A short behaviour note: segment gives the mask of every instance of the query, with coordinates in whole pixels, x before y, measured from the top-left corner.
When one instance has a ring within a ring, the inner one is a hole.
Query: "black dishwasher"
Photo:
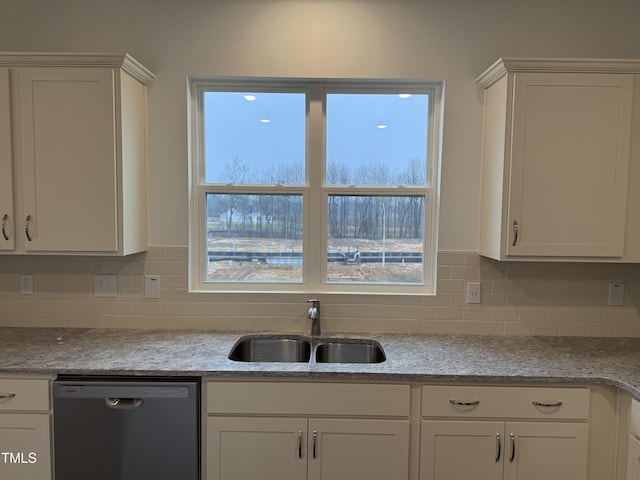
[[[200,476],[200,387],[198,379],[147,378],[133,377],[59,377],[53,384],[53,406],[55,479],[64,480],[198,480]]]

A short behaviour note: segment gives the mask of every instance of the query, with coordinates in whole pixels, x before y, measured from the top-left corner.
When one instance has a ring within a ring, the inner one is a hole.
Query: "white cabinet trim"
[[[115,53],[96,53],[38,52],[0,52],[0,66],[17,67],[38,67],[50,66],[63,67],[103,67],[120,68],[145,85],[150,85],[155,78],[154,74],[129,54]]]
[[[477,78],[476,82],[485,89],[492,85],[509,72],[531,72],[550,73],[554,72],[571,73],[617,73],[640,74],[640,60],[634,59],[597,59],[575,58],[528,58],[506,57],[499,59]]]

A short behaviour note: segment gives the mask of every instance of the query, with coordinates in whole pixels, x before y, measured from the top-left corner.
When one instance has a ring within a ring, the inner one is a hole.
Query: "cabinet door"
[[[1,224],[0,239],[0,250],[10,250],[14,249],[14,239],[15,235],[14,220],[13,191],[13,177],[12,160],[11,121],[9,71],[7,68],[0,68],[0,220]]]
[[[50,414],[2,414],[0,416],[0,478],[15,480],[46,480],[51,479],[50,426]]]
[[[209,417],[207,421],[207,462],[206,467],[208,480],[244,480],[251,479],[272,480],[305,480],[307,469],[306,436],[307,419],[293,418],[271,418]]]
[[[624,250],[633,78],[633,75],[516,73],[514,86],[509,198],[508,202],[506,254],[511,256],[622,257]]]
[[[633,436],[629,436],[628,455],[627,465],[626,480],[640,480],[640,440]]]
[[[505,480],[586,480],[587,470],[588,436],[588,424],[581,424],[542,422],[535,423],[519,422],[507,422],[506,429],[507,442],[505,456]]]
[[[504,423],[497,421],[456,421],[424,420],[421,425],[420,480],[459,480],[463,479],[486,480],[501,480],[503,470],[504,444],[503,438]]]
[[[26,251],[58,251],[105,252],[117,250],[117,200],[115,128],[114,76],[112,68],[21,68],[14,70],[16,133],[16,167],[22,201],[21,216],[17,221]]]
[[[310,419],[309,424],[308,456],[309,460],[309,480],[351,480],[356,479],[379,480],[400,480],[408,478],[409,449],[409,420],[366,420],[344,419]]]

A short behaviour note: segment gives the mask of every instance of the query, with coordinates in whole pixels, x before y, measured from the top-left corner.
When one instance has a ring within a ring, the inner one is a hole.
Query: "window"
[[[438,83],[376,81],[228,80],[193,78],[190,83],[190,290],[195,291],[238,291],[267,292],[435,294],[442,85]]]

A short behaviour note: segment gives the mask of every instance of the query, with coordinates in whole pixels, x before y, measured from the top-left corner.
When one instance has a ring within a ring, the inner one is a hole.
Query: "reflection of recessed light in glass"
[[[254,95],[246,94],[248,95],[244,95],[244,99],[247,101],[251,102],[256,100],[256,96]]]
[[[398,97],[404,99],[410,98],[411,96],[411,94],[399,94]]]
[[[379,129],[385,129],[389,126],[386,124],[378,124],[376,127]]]
[[[264,124],[267,124],[271,122],[271,120],[267,118],[262,118],[264,119],[260,119],[260,122]]]

